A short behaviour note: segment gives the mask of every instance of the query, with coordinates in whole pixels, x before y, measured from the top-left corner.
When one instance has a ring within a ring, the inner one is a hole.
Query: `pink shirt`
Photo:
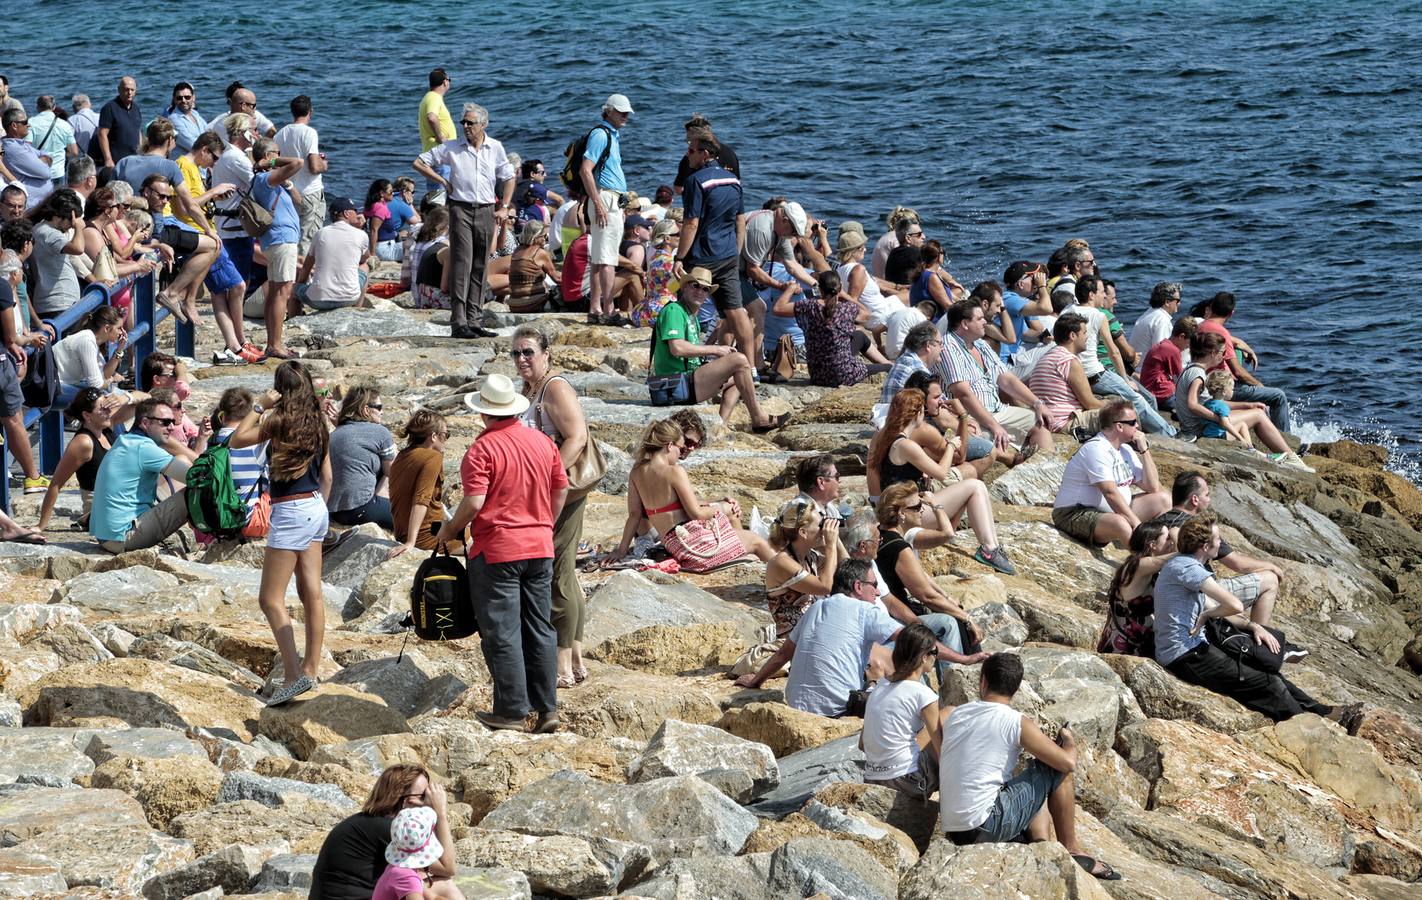
[[[1038,360],[1026,382],[1031,391],[1042,401],[1049,431],[1058,432],[1063,428],[1074,413],[1082,409],[1067,380],[1072,360],[1076,358],[1074,354],[1060,346],[1055,346]]]
[[[1220,323],[1208,320],[1202,320],[1197,327],[1197,333],[1210,333],[1217,334],[1224,338],[1225,344],[1224,348],[1225,352],[1221,363],[1208,371],[1214,371],[1228,368],[1228,360],[1235,358],[1235,344],[1228,329]]]
[[[371,900],[403,900],[409,894],[413,893],[423,896],[424,884],[422,877],[416,870],[402,867],[388,866],[377,882]]]
[[[1150,348],[1142,362],[1140,378],[1142,384],[1159,400],[1170,399],[1174,394],[1176,381],[1183,370],[1183,360],[1181,350],[1168,340],[1164,340]]]
[[[471,559],[483,553],[487,562],[496,563],[554,557],[552,495],[567,487],[568,481],[556,446],[544,432],[525,427],[517,417],[490,423],[465,454],[460,470],[464,496],[485,496],[485,502],[473,522],[468,555]]]

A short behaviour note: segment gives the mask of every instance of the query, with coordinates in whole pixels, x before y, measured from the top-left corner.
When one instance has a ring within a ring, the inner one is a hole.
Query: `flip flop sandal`
[[[763,434],[780,428],[789,422],[793,413],[787,412],[771,419],[767,425],[761,426],[751,426],[751,432],[757,434]]]
[[[573,669],[573,676],[576,683],[581,683],[589,678],[589,670],[584,666],[578,666]]]
[[[563,675],[561,674],[557,676],[556,685],[558,689],[568,689],[576,686],[577,681],[574,675]]]
[[[1103,861],[1099,861],[1088,855],[1073,854],[1072,857],[1079,866],[1098,880],[1109,881],[1121,880],[1121,875],[1114,870],[1111,866]],[[1099,864],[1106,870],[1101,873],[1096,873],[1095,868]]]

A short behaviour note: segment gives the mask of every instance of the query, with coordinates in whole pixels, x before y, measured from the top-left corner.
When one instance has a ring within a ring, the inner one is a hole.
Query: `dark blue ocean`
[[[593,122],[608,92],[625,92],[638,111],[622,142],[632,187],[645,195],[671,180],[683,148],[681,122],[703,112],[739,153],[750,202],[776,193],[798,199],[817,217],[864,220],[872,234],[896,202],[919,209],[962,282],[999,277],[1012,258],[1044,259],[1068,237],[1087,237],[1105,274],[1118,282],[1122,320],[1132,323],[1157,280],[1183,281],[1186,305],[1227,288],[1240,298],[1233,327],[1261,352],[1260,378],[1291,392],[1299,432],[1308,440],[1345,436],[1384,443],[1394,451],[1393,466],[1416,480],[1422,472],[1416,272],[1422,259],[1421,3],[1404,3],[915,3],[690,3],[661,0],[567,4],[390,2],[47,2],[6,0],[0,19],[10,37],[0,68],[28,106],[39,93],[89,93],[97,106],[112,96],[119,75],[136,75],[146,116],[162,110],[177,79],[195,83],[200,113],[219,114],[224,85],[237,78],[256,91],[260,108],[281,125],[291,96],[309,93],[331,169],[327,188],[361,199],[370,179],[406,173],[418,147],[415,112],[432,66],[451,71],[450,109],[472,99],[490,109],[490,135],[556,171],[568,139]]]

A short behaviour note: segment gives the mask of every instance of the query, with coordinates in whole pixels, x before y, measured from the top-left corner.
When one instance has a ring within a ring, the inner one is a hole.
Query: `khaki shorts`
[[[1057,429],[1055,433],[1070,433],[1077,428],[1095,433],[1100,431],[1100,408],[1091,410],[1077,410]]]
[[[1094,536],[1094,529],[1100,518],[1107,514],[1093,506],[1075,505],[1074,506],[1053,508],[1052,521],[1057,528],[1068,535],[1090,545],[1095,545]]]
[[[619,250],[624,231],[624,213],[620,205],[622,196],[617,192],[600,189],[599,194],[607,214],[607,227],[598,227],[595,205],[589,203],[587,209],[587,215],[589,234],[589,261],[591,265],[615,266],[618,262]]]
[[[298,245],[294,243],[283,243],[273,245],[264,251],[267,259],[268,280],[274,283],[291,283],[296,281]]]
[[[1005,405],[992,415],[1000,425],[1007,431],[1014,441],[1020,444],[1025,440],[1027,435],[1037,425],[1037,418],[1034,410],[1017,406]]]

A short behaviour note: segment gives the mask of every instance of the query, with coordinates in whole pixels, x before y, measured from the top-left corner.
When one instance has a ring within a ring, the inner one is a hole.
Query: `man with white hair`
[[[88,148],[94,133],[98,129],[99,115],[92,107],[90,99],[85,93],[74,94],[71,100],[72,105],[68,123],[73,128],[75,144],[80,148]]]
[[[493,240],[496,224],[510,218],[515,171],[500,141],[487,137],[488,110],[477,104],[465,103],[459,124],[462,136],[438,144],[415,159],[412,167],[426,178],[445,187],[449,219],[451,323],[453,338],[492,337],[496,334],[482,326],[482,306],[488,250]],[[439,171],[444,165],[450,167],[447,177]]]
[[[580,183],[589,201],[585,213],[589,238],[589,255],[592,270],[588,317],[589,324],[608,324],[618,326],[626,323],[614,307],[615,270],[624,229],[623,201],[627,188],[620,147],[620,131],[630,119],[634,111],[627,96],[616,93],[609,96],[602,107],[601,120],[588,134],[579,170]]]
[[[97,169],[93,159],[86,155],[81,155],[68,161],[66,165],[66,186],[77,193],[83,201],[97,188]]]

